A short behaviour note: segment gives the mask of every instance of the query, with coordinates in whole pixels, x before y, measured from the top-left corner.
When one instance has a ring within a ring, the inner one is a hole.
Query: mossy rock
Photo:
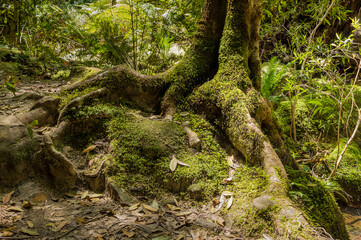
[[[348,193],[352,197],[351,202],[354,204],[361,204],[361,150],[358,145],[353,141],[348,147],[343,157],[335,176],[333,178],[341,187],[344,191]],[[339,151],[337,145],[335,148],[327,158],[329,164],[332,168],[336,160],[337,160],[338,152],[340,153],[344,147],[348,139],[342,138],[340,141]]]
[[[307,173],[286,168],[291,183],[290,194],[291,199],[298,204],[305,214],[305,216],[313,225],[322,227],[336,239],[342,239],[346,240],[349,239],[342,214],[333,195],[324,183],[314,178]]]
[[[111,173],[118,176],[116,178],[121,186],[135,192],[140,192],[148,194],[154,194],[165,189],[175,192],[182,192],[186,193],[189,186],[195,183],[200,190],[201,189],[197,199],[211,198],[220,188],[222,179],[228,176],[228,169],[225,152],[214,139],[211,129],[211,125],[200,117],[195,115],[190,115],[185,118],[175,116],[176,122],[156,120],[141,116],[139,113],[133,110],[127,110],[123,114],[112,120],[109,126],[110,137],[112,138],[113,159],[118,168]],[[190,128],[197,133],[204,145],[199,153],[189,147],[188,142],[187,135],[180,121],[190,121]],[[169,166],[173,154],[180,161],[190,166],[182,166],[178,164],[176,170],[172,172]]]
[[[311,133],[313,128],[314,127],[311,120],[311,113],[310,115],[311,110],[308,105],[306,100],[302,98],[299,98],[297,102],[295,114],[296,123],[296,127],[297,131],[302,132],[306,130]],[[289,101],[284,101],[280,103],[278,107],[274,112],[275,117],[277,118],[280,125],[282,129],[285,134],[289,135],[290,131],[291,117],[291,102]],[[301,136],[301,134],[298,135]]]

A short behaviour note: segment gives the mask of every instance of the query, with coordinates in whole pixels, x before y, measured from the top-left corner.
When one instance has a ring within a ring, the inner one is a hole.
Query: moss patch
[[[143,117],[134,111],[127,110],[127,112],[112,120],[109,126],[109,130],[112,140],[113,155],[115,163],[118,167],[112,174],[117,175],[117,179],[121,186],[132,191],[138,191],[152,195],[156,194],[164,188],[176,192],[183,192],[192,184],[197,184],[201,190],[201,194],[200,198],[210,198],[219,190],[222,179],[228,175],[228,169],[226,161],[226,154],[214,140],[211,125],[200,117],[195,115],[190,115],[186,117],[176,116],[175,121],[186,120],[190,121],[190,126],[199,136],[202,141],[202,148],[201,152],[196,152],[188,147],[188,138],[181,123],[149,119]],[[169,165],[171,158],[173,154],[180,161],[189,165],[191,167],[181,166],[178,165],[175,171],[171,172]]]
[[[233,215],[234,221],[234,227],[243,231],[240,235],[250,237],[261,237],[263,233],[273,237],[274,229],[271,214],[273,210],[262,212],[257,211],[252,204],[253,199],[258,198],[267,187],[268,183],[264,170],[260,167],[252,167],[242,164],[237,170],[234,179],[234,185],[231,185],[226,189],[234,193],[234,201],[232,207],[228,210],[223,210],[224,215],[225,214],[229,213]]]
[[[325,184],[318,180],[303,172],[294,170],[287,168],[287,171],[291,185],[289,194],[291,198],[303,211],[306,217],[313,225],[322,227],[335,238],[340,239],[349,239],[349,237],[345,226],[343,217],[332,193],[327,188]]]
[[[312,132],[314,127],[316,127],[312,125],[311,117],[311,113],[310,115],[311,110],[308,106],[306,100],[302,98],[299,98],[296,107],[295,115],[296,123],[296,128],[299,133],[298,137],[305,135],[300,133],[311,132]],[[289,101],[284,101],[280,103],[278,107],[274,112],[275,117],[277,118],[282,129],[285,134],[289,135],[290,131],[291,117],[291,102]]]
[[[54,74],[53,78],[65,77],[65,80],[70,82],[73,83],[79,82],[83,81],[100,72],[102,69],[91,67],[80,66],[72,68],[70,72],[67,72],[70,70],[63,71],[59,71],[55,76]]]
[[[338,182],[343,189],[345,191],[352,196],[352,202],[357,203],[357,204],[361,203],[361,174],[360,176],[361,168],[361,150],[356,143],[352,142],[347,149],[344,155],[336,174],[333,179]],[[329,164],[332,168],[337,158],[338,149],[337,145],[332,152],[327,158]],[[344,138],[340,140],[340,145],[339,152],[341,152],[345,145],[348,140]]]

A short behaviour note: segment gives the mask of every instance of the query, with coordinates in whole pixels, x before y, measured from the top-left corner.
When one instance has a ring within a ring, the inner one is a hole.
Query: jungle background
[[[361,175],[361,137],[358,130],[361,120],[361,87],[359,83],[361,64],[361,3],[355,0],[264,0],[260,36],[260,54],[262,65],[262,94],[272,105],[272,113],[286,145],[277,152],[287,164],[288,196],[314,228],[306,234],[295,224],[279,227],[283,222],[274,217],[279,210],[268,198],[258,205],[254,201],[266,188],[267,178],[262,167],[251,165],[234,150],[219,128],[185,106],[174,114],[171,121],[163,121],[161,112],[150,112],[139,108],[125,99],[112,100],[105,103],[92,98],[87,106],[75,105],[58,115],[77,123],[57,142],[53,141],[56,148],[74,162],[78,171],[84,173],[83,182],[74,184],[72,191],[63,186],[72,182],[59,176],[54,177],[49,192],[42,181],[34,185],[22,177],[1,178],[2,205],[0,209],[1,238],[35,238],[39,235],[55,239],[119,239],[281,239],[308,239],[310,233],[313,239],[360,239]],[[41,98],[56,95],[61,108],[74,104],[73,100],[91,93],[95,87],[66,93],[63,87],[91,78],[112,67],[124,65],[142,74],[153,75],[169,70],[181,60],[194,38],[202,12],[203,1],[197,0],[68,0],[1,0],[0,5],[0,111],[2,117],[19,115]],[[36,133],[46,131],[37,119],[26,124],[26,137],[30,146]],[[35,210],[52,217],[53,221],[38,220]],[[48,203],[58,204],[63,212],[58,215]],[[37,153],[29,150],[21,156],[10,155],[13,160]],[[122,203],[128,209],[119,209],[108,195]],[[73,219],[64,217],[78,210]],[[104,225],[108,227],[107,232],[95,226]],[[2,135],[1,140],[6,142],[10,136]],[[160,224],[162,216],[166,219],[166,224]]]

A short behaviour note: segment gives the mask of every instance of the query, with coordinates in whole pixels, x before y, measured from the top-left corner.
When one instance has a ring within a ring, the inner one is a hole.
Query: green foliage
[[[73,63],[78,62],[92,66],[105,67],[121,64],[125,64],[133,68],[150,74],[165,70],[175,62],[179,60],[195,31],[196,24],[200,16],[202,1],[179,0],[173,1],[165,1],[123,0],[112,6],[110,0],[80,1],[61,1],[45,0],[37,1],[33,0],[19,1],[17,5],[9,0],[5,0],[5,4],[0,6],[0,28],[4,33],[0,39],[0,44],[8,45],[22,50],[35,61],[42,63],[42,73],[61,69]]]
[[[344,155],[338,171],[334,177],[334,179],[342,188],[346,192],[352,197],[351,202],[357,203],[361,202],[361,174],[360,176],[361,168],[361,151],[359,147],[356,143],[351,143],[347,149]],[[341,138],[340,141],[340,147],[336,146],[327,158],[328,164],[332,167],[337,159],[337,158],[347,142],[347,138]],[[328,169],[323,169],[322,173],[328,174]]]
[[[343,223],[343,217],[332,194],[328,189],[330,188],[325,183],[312,177],[306,173],[287,168],[287,172],[290,180],[290,196],[299,206],[305,214],[305,217],[317,226],[322,227],[335,238],[340,239],[349,239],[349,237],[344,224]]]
[[[264,67],[263,66],[262,76],[261,91],[263,96],[272,102],[276,102],[275,98],[276,98],[275,94],[275,89],[281,82],[285,75],[287,69],[285,65],[280,64],[276,57],[272,57],[270,61],[268,62],[268,66]]]

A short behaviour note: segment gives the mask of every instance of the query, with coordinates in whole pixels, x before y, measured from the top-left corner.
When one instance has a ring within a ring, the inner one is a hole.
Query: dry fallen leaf
[[[184,212],[180,212],[175,214],[177,216],[184,216],[189,215],[193,213],[192,211],[188,211]]]
[[[224,227],[224,221],[221,217],[217,217],[216,222],[216,223],[222,227]]]
[[[133,232],[129,231],[129,232],[125,229],[123,227],[122,231],[126,236],[130,238],[134,236],[136,234]]]
[[[132,211],[138,209],[140,205],[140,202],[138,202],[138,203],[133,205],[129,207],[129,210]]]
[[[178,160],[177,159],[177,164],[183,166],[188,166],[189,168],[189,165]]]
[[[23,217],[22,213],[21,215],[17,215],[12,218],[12,219],[14,223],[18,221],[22,220]]]
[[[159,208],[159,205],[156,199],[154,199],[152,203],[151,207],[157,210],[158,212]]]
[[[151,206],[144,204],[142,204],[143,208],[152,212],[156,212],[159,211]]]
[[[22,208],[26,209],[30,209],[32,206],[32,204],[28,201],[23,201],[22,206]]]
[[[172,211],[180,211],[181,209],[180,208],[176,206],[171,204],[167,204],[167,207]]]
[[[184,239],[184,235],[179,235],[176,239],[176,240],[180,240]]]
[[[234,161],[233,163],[234,158],[233,154],[232,156],[227,157],[227,162],[230,167],[233,167],[234,165]]]
[[[33,228],[34,225],[32,221],[26,221],[27,225],[31,228]]]
[[[233,200],[233,196],[231,196],[228,201],[226,208],[227,210],[232,206]]]
[[[88,153],[93,150],[97,147],[96,145],[92,145],[90,146],[84,150],[83,149],[82,154],[84,154]]]
[[[88,198],[90,199],[95,198],[99,198],[103,197],[103,194],[88,194],[87,197]]]
[[[67,220],[63,221],[58,223],[56,228],[55,229],[56,232],[62,229],[68,222]]]
[[[86,223],[86,220],[82,217],[78,217],[77,216],[76,221],[78,224],[82,224]]]
[[[234,194],[232,192],[228,191],[223,191],[222,194],[224,196],[231,196]]]
[[[173,153],[172,158],[170,162],[170,169],[173,173],[175,171],[178,163],[178,161],[175,156]]]
[[[9,207],[8,210],[8,211],[17,212],[23,212],[24,210],[16,206],[11,206],[13,207]]]
[[[9,231],[3,230],[5,231],[2,231],[1,237],[10,237],[15,233],[13,233]]]
[[[84,192],[83,192],[81,196],[81,200],[82,199],[86,198],[88,194],[88,190]]]
[[[11,191],[11,192],[7,194],[2,198],[2,202],[5,204],[9,202],[10,201],[12,196],[14,193],[14,191]]]
[[[53,223],[47,223],[46,226],[54,229],[56,228],[56,225]]]
[[[26,234],[33,236],[37,236],[40,234],[34,230],[29,229],[25,228],[21,228],[20,231]]]

